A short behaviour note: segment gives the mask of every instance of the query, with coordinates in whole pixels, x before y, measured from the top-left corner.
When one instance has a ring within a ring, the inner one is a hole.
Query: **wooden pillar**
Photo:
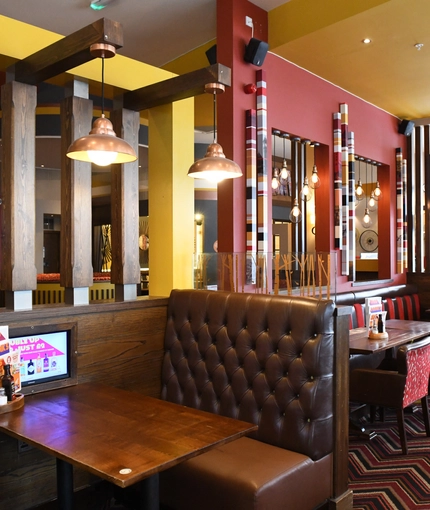
[[[32,291],[37,285],[37,272],[35,262],[35,112],[37,101],[37,91],[35,86],[12,81],[3,85],[1,91],[3,159],[1,177],[1,195],[3,212],[2,233],[2,263],[1,286],[5,291],[5,303],[7,309],[20,310],[32,309]]]
[[[188,169],[194,161],[194,115],[193,98],[149,109],[149,237],[150,241],[149,258],[150,294],[156,296],[168,296],[173,288],[193,288],[194,201],[194,179],[187,176]]]
[[[91,164],[71,159],[66,156],[66,152],[70,144],[75,140],[89,133],[91,129],[92,115],[92,101],[88,99],[88,84],[75,80],[65,91],[70,96],[65,98],[61,104],[61,250],[60,282],[65,289],[65,302],[70,305],[80,305],[89,303],[89,288],[93,283],[92,254],[92,226],[91,215],[92,207],[91,184]]]
[[[111,218],[112,228],[111,232],[112,252],[111,283],[115,284],[115,301],[134,300],[137,296],[137,286],[140,282],[139,249],[138,243],[139,229],[139,183],[138,160],[132,163],[112,165],[111,176]],[[137,154],[138,148],[139,113],[129,110],[119,109],[112,112],[110,118],[116,135],[122,138],[132,146]]]

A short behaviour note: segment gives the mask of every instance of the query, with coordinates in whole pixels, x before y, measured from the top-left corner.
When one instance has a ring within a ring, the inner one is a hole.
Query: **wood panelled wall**
[[[107,302],[85,306],[45,305],[35,306],[33,310],[18,312],[8,311],[3,308],[0,312],[0,324],[8,324],[10,328],[25,326],[65,323],[77,323],[77,383],[90,382],[99,382],[156,397],[160,396],[161,367],[163,352],[163,343],[167,312],[167,298],[139,297],[136,301],[126,302]],[[35,449],[19,453],[17,440],[0,433],[0,510],[8,509],[25,510],[56,497],[56,485],[55,458]],[[94,476],[79,470],[75,469],[75,490],[97,480]]]

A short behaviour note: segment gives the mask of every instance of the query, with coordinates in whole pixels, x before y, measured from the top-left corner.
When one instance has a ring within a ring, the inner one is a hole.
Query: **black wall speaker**
[[[405,136],[409,136],[412,132],[414,128],[415,125],[413,121],[410,121],[405,119],[400,122],[398,129],[398,133],[400,134],[404,134]]]
[[[245,62],[251,63],[257,66],[262,66],[263,63],[268,50],[268,42],[261,41],[255,38],[251,38],[248,44],[245,49],[245,53],[244,58]]]
[[[207,58],[211,66],[217,63],[217,48],[216,44],[211,47],[205,52]]]

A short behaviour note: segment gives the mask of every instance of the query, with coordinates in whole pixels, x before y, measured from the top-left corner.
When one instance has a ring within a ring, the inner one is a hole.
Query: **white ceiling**
[[[379,4],[353,16],[340,16],[338,20],[319,24],[318,13],[305,10],[307,19],[301,19],[301,32],[276,47],[270,47],[271,51],[332,82],[400,118],[419,119],[430,117],[430,95],[428,91],[430,79],[430,0],[381,0]],[[103,11],[95,11],[89,8],[90,0],[0,0],[0,14],[64,35],[68,35],[104,17],[123,24],[124,45],[117,53],[159,67],[216,38],[216,0],[109,0],[109,5]],[[269,12],[291,0],[251,0],[251,2]],[[333,9],[335,4],[351,0],[319,0],[321,9]],[[290,34],[297,20],[285,19],[285,33]],[[197,135],[209,144],[213,135],[203,132]],[[366,36],[372,38],[372,45],[364,46],[361,41]],[[46,168],[57,168],[57,163],[47,162]],[[377,4],[375,0],[360,1],[366,4]],[[418,43],[425,45],[419,50],[414,46]],[[296,5],[307,0],[292,0]],[[270,20],[269,16],[269,44],[270,40]],[[100,176],[103,185],[105,176]]]
[[[98,11],[92,10],[89,6],[91,0],[0,0],[0,14],[64,35],[68,35],[104,17],[122,23],[124,35],[124,44],[119,53],[142,62],[159,67],[181,55],[216,38],[216,0],[111,0],[104,10]],[[286,0],[253,0],[254,3],[267,11],[287,2]]]
[[[430,0],[363,0],[356,4],[357,14],[348,13],[322,21],[326,12],[334,12],[346,0],[293,0],[290,5],[300,6],[312,5],[322,11],[304,10],[300,20],[285,19],[285,39],[276,47],[271,42],[271,28],[269,16],[269,38],[270,50],[401,118],[417,119],[430,116],[430,95],[427,90],[430,79]],[[124,44],[118,53],[158,67],[214,39],[216,35],[216,0],[112,0],[103,11],[93,11],[89,6],[91,0],[0,0],[0,14],[11,17],[66,36],[103,17],[120,22],[123,26]],[[288,0],[251,0],[255,4],[268,11],[285,4]],[[372,44],[365,47],[360,40],[367,36],[372,37]],[[288,38],[300,23],[301,32]],[[414,47],[417,43],[425,44],[420,51]]]

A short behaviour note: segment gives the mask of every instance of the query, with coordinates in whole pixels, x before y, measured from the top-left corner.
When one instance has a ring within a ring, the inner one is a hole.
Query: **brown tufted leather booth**
[[[192,290],[175,290],[170,294],[165,339],[165,354],[162,371],[162,398],[180,404],[258,424],[258,431],[251,437],[245,437],[180,464],[162,473],[160,479],[161,501],[170,508],[188,510],[313,509],[330,499],[334,509],[341,500],[344,509],[352,507],[352,496],[345,481],[335,481],[334,471],[347,470],[346,428],[341,432],[333,414],[341,401],[341,409],[347,408],[347,383],[335,378],[337,336],[333,332],[335,307],[332,301],[320,301],[309,298]],[[343,454],[334,453],[339,441]],[[348,320],[344,320],[346,335],[348,330]],[[342,364],[347,365],[347,353]]]

